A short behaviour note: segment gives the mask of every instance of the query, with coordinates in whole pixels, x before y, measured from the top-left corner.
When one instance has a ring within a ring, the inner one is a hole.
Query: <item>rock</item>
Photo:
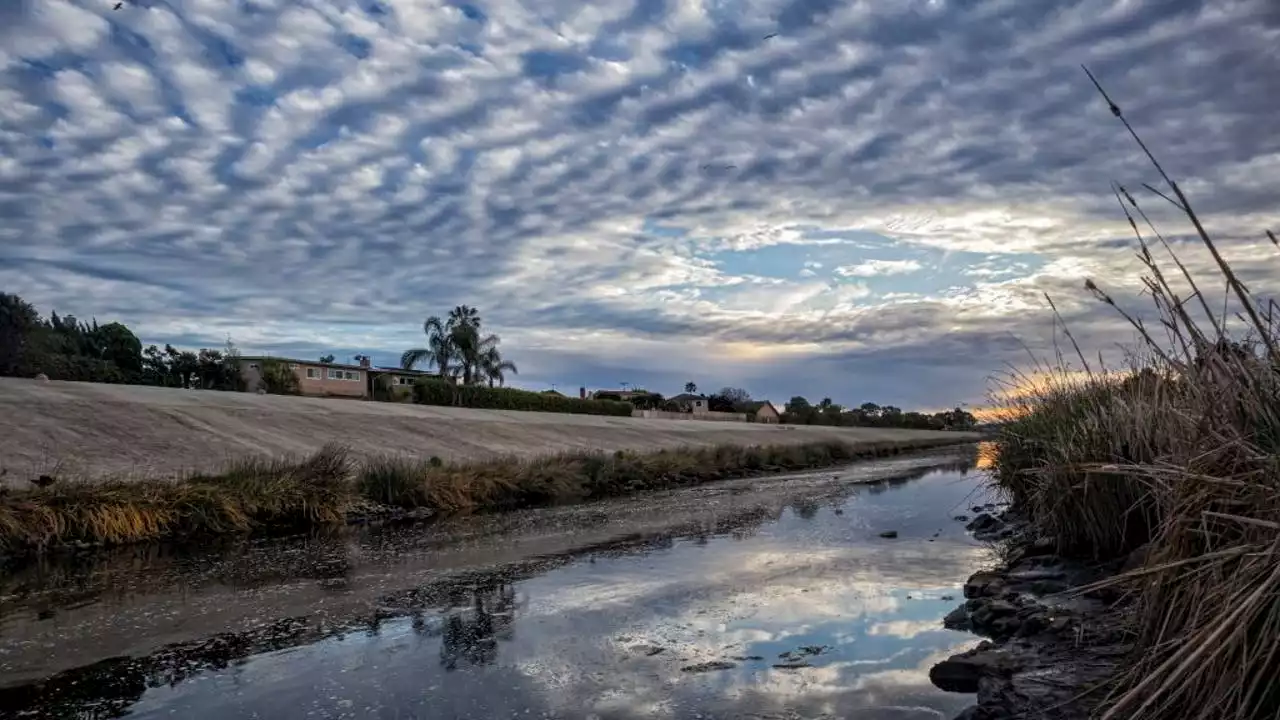
[[[987,571],[981,571],[971,576],[964,586],[963,591],[964,596],[970,599],[997,595],[1004,588],[1004,577],[999,573]]]
[[[38,383],[45,384],[49,382],[49,377],[44,373],[40,373],[35,376],[34,380]]]
[[[1038,570],[1026,570],[1009,573],[1007,577],[1012,581],[1023,582],[1029,582],[1041,580],[1061,580],[1066,577],[1066,573],[1059,569],[1042,569]]]
[[[966,529],[975,532],[991,532],[1004,527],[1005,523],[988,513],[981,513],[966,525]]]
[[[990,623],[990,629],[993,635],[1003,638],[1017,635],[1022,628],[1024,624],[1022,620],[1016,616],[998,617]]]
[[[1054,580],[1039,580],[1032,583],[1030,589],[1032,593],[1039,595],[1053,595],[1069,589],[1069,585],[1065,582]]]
[[[791,670],[812,667],[812,665],[806,661],[794,661],[792,662],[776,663],[771,666],[775,669],[780,669]]]
[[[661,646],[651,645],[640,645],[633,648],[632,649],[635,653],[649,657],[665,652],[666,648]]]
[[[1069,630],[1074,626],[1074,619],[1064,616],[1056,617],[1049,621],[1047,626],[1046,631],[1055,634],[1060,634]]]
[[[969,611],[963,606],[959,606],[946,616],[943,621],[943,624],[946,629],[965,631],[972,629],[972,625]]]
[[[1018,611],[1018,607],[1010,601],[1002,599],[995,599],[986,604],[986,608],[995,616],[999,616],[1016,615]]]
[[[882,538],[893,539],[898,537],[897,531],[888,531],[880,532],[879,536]]]
[[[969,520],[969,517],[966,515],[958,515],[954,517],[955,521],[961,522],[965,522]]]
[[[754,661],[761,661],[764,659],[763,656],[755,655],[748,655],[746,656],[735,656],[731,659],[741,662]]]
[[[712,661],[686,666],[681,668],[681,672],[697,673],[732,669],[738,667],[735,663],[724,661]]]
[[[954,600],[954,596],[949,594],[947,595],[942,595],[939,600],[946,601],[950,601]]]
[[[979,680],[984,677],[1002,675],[1007,672],[1008,659],[1005,654],[996,649],[992,643],[985,641],[971,650],[954,656],[933,666],[930,671],[930,681],[940,689],[949,692],[974,693],[978,692]]]

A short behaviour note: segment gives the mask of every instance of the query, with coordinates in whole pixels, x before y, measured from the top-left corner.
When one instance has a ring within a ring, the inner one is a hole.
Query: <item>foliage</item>
[[[545,393],[506,388],[491,388],[480,385],[458,385],[435,378],[422,378],[415,384],[413,392],[415,402],[422,404],[491,409],[622,416],[630,417],[633,407],[628,403],[596,399],[586,400]]]
[[[330,364],[335,362],[335,355],[331,353],[319,357],[319,363]]]
[[[85,323],[70,315],[60,316],[54,311],[47,320],[40,317],[35,308],[14,295],[0,293],[0,375],[31,377],[41,373],[54,380],[146,384],[173,387],[231,390],[240,389],[239,367],[231,359],[238,354],[229,340],[225,350],[202,349],[197,352],[180,351],[167,344],[163,351],[152,345],[144,350],[137,336],[126,326],[117,322],[100,325],[95,321]]]
[[[661,410],[666,404],[666,400],[660,393],[645,392],[631,396],[628,402],[635,408],[641,410]]]
[[[783,423],[794,424],[870,427],[889,427],[928,430],[972,430],[977,424],[974,416],[961,408],[934,413],[905,412],[893,406],[881,406],[874,403],[864,403],[856,408],[846,408],[834,402],[829,398],[823,398],[815,407],[805,397],[795,396],[787,404],[783,417]]]
[[[217,474],[198,474],[182,478],[154,478],[89,481],[61,478],[49,486],[10,490],[0,495],[0,550],[7,552],[42,551],[73,542],[121,543],[338,524],[372,504],[405,508],[425,507],[442,512],[492,510],[598,498],[780,471],[813,469],[947,443],[936,439],[894,443],[820,443],[757,447],[719,446],[649,452],[577,452],[533,458],[504,458],[452,465],[433,458],[381,457],[356,464],[341,447],[327,446],[304,460],[252,458],[233,463]]]
[[[697,394],[697,386],[694,382],[690,381],[684,385],[684,392],[688,394]]]
[[[286,362],[273,358],[266,358],[261,361],[259,370],[262,387],[267,394],[295,395],[300,394],[299,381],[297,375]]]
[[[1115,194],[1137,238],[1145,285],[1165,337],[1157,341],[1143,324],[1090,280],[1084,287],[1131,324],[1140,339],[1123,372],[1092,366],[1065,331],[1084,370],[1069,368],[1061,358],[1037,368],[1044,381],[1016,375],[1010,382],[1032,389],[1009,400],[1009,420],[1000,430],[996,480],[1041,532],[1055,540],[1061,552],[1112,559],[1140,549],[1141,567],[1110,582],[1128,591],[1136,647],[1133,661],[1106,699],[1100,715],[1105,720],[1131,717],[1258,720],[1275,717],[1280,709],[1280,654],[1276,650],[1280,626],[1280,407],[1280,331],[1270,303],[1255,298],[1236,275],[1182,191],[1147,150],[1167,190],[1160,195],[1183,214],[1218,268],[1210,286],[1226,286],[1226,303],[1203,296],[1206,279],[1194,277],[1148,219],[1142,205],[1121,186]],[[1156,241],[1171,254],[1172,267],[1162,267],[1149,248]],[[1137,139],[1121,110],[1107,99],[1110,109]]]
[[[420,365],[435,366],[440,377],[459,377],[465,386],[483,382],[491,386],[504,384],[507,375],[519,373],[514,363],[504,359],[499,348],[500,338],[496,335],[482,333],[482,320],[477,309],[466,305],[459,305],[452,309],[444,320],[437,316],[427,317],[422,328],[428,340],[425,346],[404,351],[401,360],[402,369],[413,369]]]

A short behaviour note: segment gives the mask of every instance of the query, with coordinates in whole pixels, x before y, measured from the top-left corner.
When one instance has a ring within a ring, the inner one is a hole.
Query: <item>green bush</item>
[[[504,410],[551,412],[631,417],[633,407],[628,403],[603,400],[587,400],[508,388],[492,388],[474,385],[458,385],[432,378],[423,378],[416,383],[413,390],[414,401],[420,404]]]

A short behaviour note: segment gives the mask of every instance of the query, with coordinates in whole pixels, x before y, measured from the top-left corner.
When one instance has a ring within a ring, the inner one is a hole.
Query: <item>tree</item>
[[[874,419],[879,417],[881,409],[876,403],[867,402],[862,404],[859,408],[863,414],[865,416],[870,419]]]
[[[731,404],[735,405],[750,402],[752,398],[748,391],[742,388],[724,387],[717,394],[726,400]]]
[[[134,381],[142,374],[142,346],[136,335],[121,323],[113,322],[97,328],[95,344],[101,348],[101,359],[112,363]]]
[[[0,375],[16,375],[22,370],[24,359],[29,351],[35,335],[41,325],[40,316],[34,307],[15,294],[0,293]]]
[[[490,387],[494,387],[495,380],[498,386],[504,385],[506,373],[518,374],[518,368],[513,362],[502,359],[500,352],[495,344],[487,350],[481,359],[481,373],[487,380]]]
[[[806,414],[811,410],[811,406],[807,399],[801,396],[794,396],[788,402],[786,406],[786,412],[803,415]]]
[[[684,388],[684,392],[688,394],[695,394],[697,391],[697,386],[694,382],[690,381],[685,384]]]
[[[334,363],[335,359],[335,354],[328,354],[320,357],[318,362],[327,364]]]
[[[270,394],[300,394],[299,383],[297,376],[288,364],[278,359],[268,358],[262,361],[260,365],[260,375],[263,389]]]
[[[444,376],[449,375],[450,368],[458,353],[451,334],[445,323],[437,316],[430,316],[423,322],[423,331],[427,338],[426,346],[408,350],[402,355],[401,362],[402,369],[413,369],[420,364],[436,367],[439,375]]]

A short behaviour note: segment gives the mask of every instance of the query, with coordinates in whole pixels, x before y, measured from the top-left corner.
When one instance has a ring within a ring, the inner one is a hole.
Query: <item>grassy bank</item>
[[[344,522],[351,514],[389,508],[424,508],[443,513],[471,512],[571,502],[774,472],[816,469],[918,449],[968,441],[966,437],[858,444],[824,443],[754,447],[726,446],[650,452],[570,453],[537,458],[451,464],[390,456],[356,463],[341,447],[331,446],[302,461],[254,459],[235,463],[218,475],[198,475],[177,479],[56,480],[46,487],[0,493],[0,549],[8,553],[35,551],[77,542],[114,544],[271,529],[286,529]]]
[[[1160,267],[1139,227],[1155,232],[1139,204],[1121,187],[1116,194],[1139,238],[1147,288],[1160,323],[1141,323],[1090,282],[1085,287],[1131,322],[1143,342],[1131,349],[1132,365],[1119,373],[1104,372],[1077,355],[1086,372],[1058,370],[1013,404],[1013,418],[998,438],[997,482],[1042,532],[1056,540],[1063,553],[1112,559],[1140,551],[1143,565],[1115,581],[1131,590],[1136,656],[1129,672],[1115,681],[1103,718],[1259,719],[1280,717],[1280,579],[1280,341],[1273,304],[1256,300],[1221,255],[1180,189],[1166,175],[1168,200],[1179,206],[1218,268],[1218,278],[1194,278],[1170,250],[1170,267]],[[1226,285],[1227,301],[1203,297],[1199,288]],[[1157,233],[1150,240],[1170,249]],[[1160,328],[1158,341],[1147,328]]]

